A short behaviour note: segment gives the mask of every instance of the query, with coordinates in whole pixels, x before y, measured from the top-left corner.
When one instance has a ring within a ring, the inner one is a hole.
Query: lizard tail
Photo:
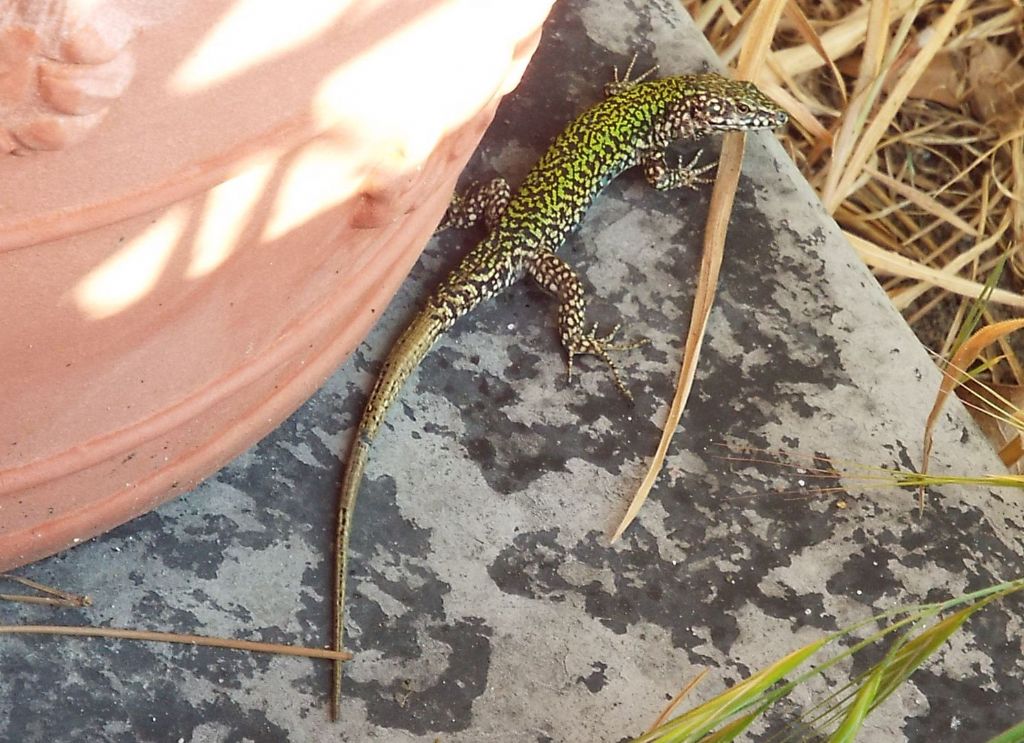
[[[335,650],[342,650],[344,631],[344,613],[349,545],[353,511],[362,481],[370,446],[388,409],[407,379],[433,345],[436,340],[451,324],[430,305],[418,314],[396,342],[383,365],[366,405],[354,437],[342,483],[338,504],[334,575],[335,594],[333,628]],[[339,715],[342,674],[342,661],[334,661],[332,679],[331,718],[336,721]]]

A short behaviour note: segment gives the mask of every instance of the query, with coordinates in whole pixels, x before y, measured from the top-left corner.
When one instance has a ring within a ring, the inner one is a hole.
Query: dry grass
[[[1005,258],[1007,267],[981,318],[987,325],[1017,314],[1024,306],[1024,256],[1019,251],[1024,225],[1024,9],[1018,0],[929,2],[920,0],[789,2],[779,22],[769,29],[749,22],[758,3],[695,0],[683,3],[726,62],[731,64],[750,35],[771,36],[773,50],[754,81],[791,112],[792,122],[783,139],[788,151],[924,344],[944,359],[950,356],[970,301],[983,293],[986,276]],[[1024,372],[1020,341],[1002,333],[979,353],[989,385],[1010,400],[1024,399]],[[995,443],[1006,451],[1007,443],[994,432]]]

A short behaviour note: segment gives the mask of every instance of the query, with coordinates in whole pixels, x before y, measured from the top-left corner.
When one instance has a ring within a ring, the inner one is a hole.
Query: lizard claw
[[[612,343],[612,339],[619,332],[621,326],[617,324],[609,332],[602,336],[597,335],[598,326],[596,322],[589,331],[580,332],[573,338],[563,338],[563,343],[567,351],[568,381],[572,381],[573,360],[576,355],[587,354],[597,356],[608,366],[616,386],[623,395],[630,403],[634,402],[632,394],[625,385],[620,375],[618,367],[609,355],[609,351],[622,351],[631,349],[650,343],[649,339],[640,339],[633,342],[618,344]]]
[[[715,161],[702,166],[696,167],[701,158],[703,153],[703,149],[699,149],[691,160],[684,166],[677,166],[677,171],[682,185],[695,189],[701,184],[708,184],[714,181],[714,175],[704,175],[715,168],[717,164]]]
[[[613,66],[613,81],[606,84],[604,90],[606,97],[612,97],[621,93],[633,87],[647,78],[658,69],[658,65],[655,65],[634,79],[630,78],[633,69],[638,57],[639,52],[635,52],[621,79],[619,76],[619,71],[617,66]]]

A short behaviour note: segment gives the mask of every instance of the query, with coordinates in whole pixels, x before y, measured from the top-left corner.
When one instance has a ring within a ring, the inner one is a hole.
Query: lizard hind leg
[[[454,194],[441,222],[435,230],[435,235],[451,227],[468,228],[482,220],[489,231],[493,230],[501,218],[511,198],[511,190],[507,180],[499,177],[483,183],[474,181],[461,193]]]
[[[598,335],[596,322],[587,330],[584,322],[586,302],[582,283],[571,267],[554,253],[544,251],[526,265],[527,272],[545,289],[559,299],[558,322],[561,341],[567,355],[567,378],[571,382],[575,356],[580,355],[594,355],[607,364],[617,388],[631,403],[633,398],[623,381],[618,368],[608,352],[628,350],[646,344],[647,339],[629,343],[612,343],[621,326],[617,325],[604,335]]]

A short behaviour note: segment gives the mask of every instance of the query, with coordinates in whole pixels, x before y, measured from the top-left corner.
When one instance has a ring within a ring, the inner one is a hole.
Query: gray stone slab
[[[394,410],[373,451],[355,528],[348,640],[357,657],[349,666],[343,723],[326,722],[327,667],[300,660],[160,645],[42,638],[0,638],[0,740],[177,741],[613,741],[642,731],[684,681],[706,665],[712,672],[692,698],[702,700],[814,637],[897,604],[944,597],[1023,574],[1020,498],[983,490],[937,489],[921,519],[908,492],[866,490],[862,481],[844,479],[837,494],[788,497],[799,477],[776,466],[724,461],[718,442],[814,453],[875,465],[914,466],[923,422],[939,378],[932,364],[771,136],[751,136],[719,291],[695,389],[663,475],[638,521],[619,545],[606,539],[653,451],[675,379],[692,298],[708,192],[659,194],[629,173],[609,188],[563,253],[594,289],[593,318],[653,341],[621,358],[637,405],[624,404],[603,368],[585,361],[575,385],[567,385],[548,297],[524,283],[461,322],[427,359]],[[1,622],[88,622],[321,645],[326,642],[334,498],[349,434],[384,351],[434,282],[479,235],[467,232],[436,239],[367,342],[298,413],[196,491],[112,533],[20,572],[95,597],[92,609],[59,611],[0,603]],[[706,68],[711,51],[671,1],[561,0],[523,85],[505,101],[467,177],[503,173],[516,183],[562,125],[597,98],[613,64],[624,64],[635,49],[670,73]],[[862,740],[983,740],[1022,716],[1021,624],[1012,606],[994,606],[879,711]],[[995,472],[998,462],[961,408],[951,405],[938,434],[935,472]],[[810,699],[800,691],[790,709]]]

